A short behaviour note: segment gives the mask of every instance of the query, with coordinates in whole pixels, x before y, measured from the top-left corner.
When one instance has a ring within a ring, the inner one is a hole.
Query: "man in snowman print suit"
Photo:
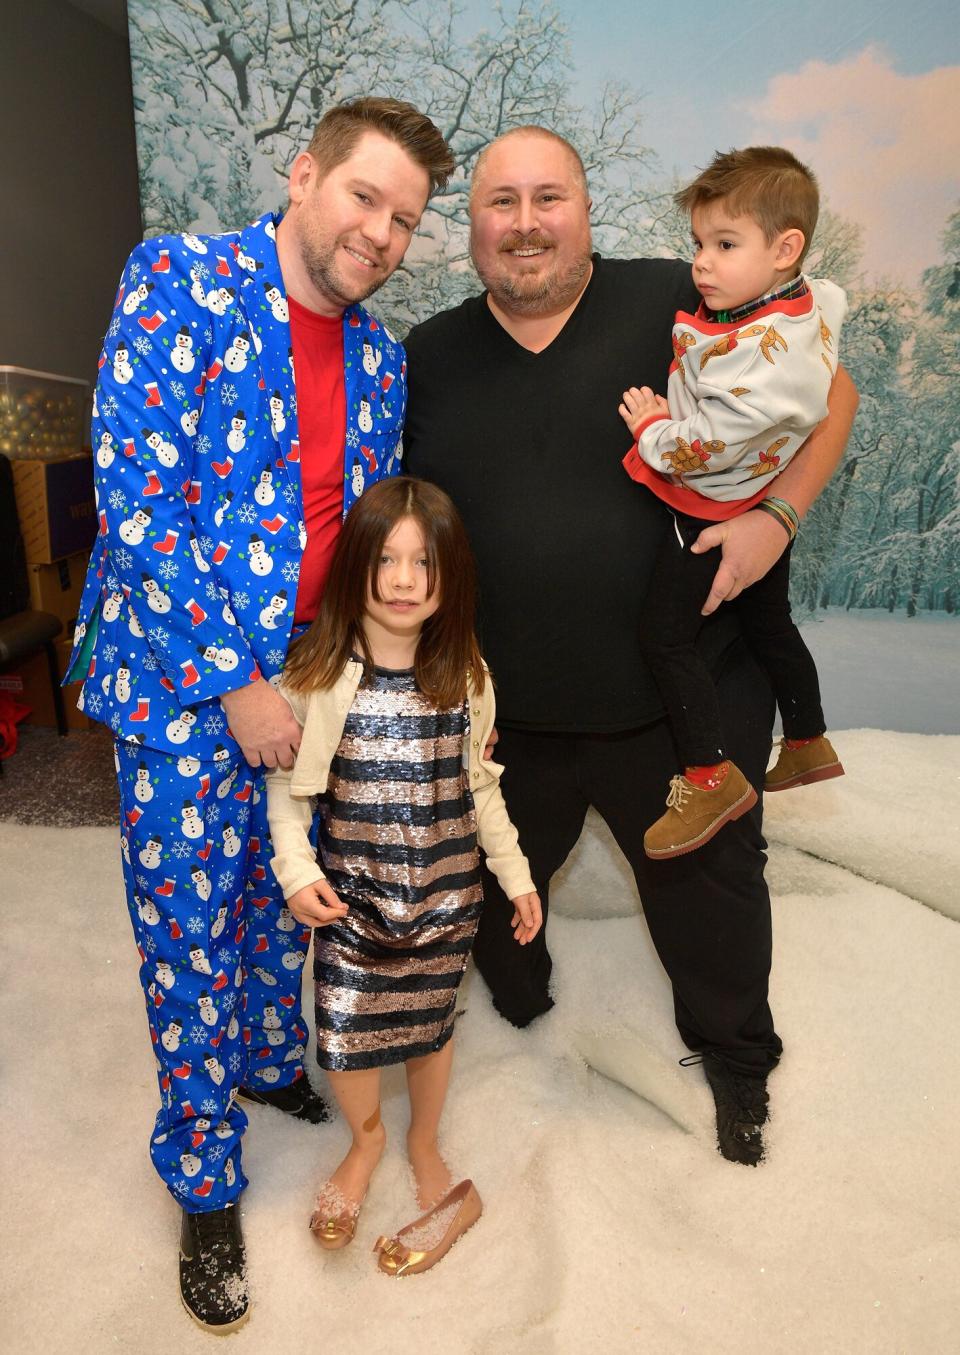
[[[160,1107],[151,1139],[152,1162],[182,1210],[179,1288],[189,1315],[212,1331],[230,1331],[249,1313],[237,1200],[246,1183],[241,1161],[245,1098],[318,1123],[328,1114],[304,1075],[301,1052],[307,1033],[300,1013],[300,967],[284,961],[307,950],[310,929],[280,927],[282,897],[271,870],[263,769],[293,763],[301,729],[270,681],[281,671],[292,632],[314,617],[342,517],[355,500],[350,445],[361,431],[371,456],[366,485],[394,472],[406,400],[404,350],[360,302],[383,284],[402,260],[431,192],[446,181],[454,162],[437,128],[408,103],[367,97],[331,109],[291,168],[288,210],[222,236],[160,236],[137,247],[124,270],[94,400],[94,445],[123,448],[123,455],[98,457],[96,483],[100,525],[80,609],[70,676],[84,678],[81,704],[115,733],[125,879],[158,1071]],[[174,1020],[185,1036],[179,1053],[161,1038]],[[197,1139],[200,1114],[230,1130]],[[268,1039],[263,1009],[281,1021],[283,1040]],[[162,923],[148,927],[141,914],[148,899]],[[135,795],[146,775],[154,793],[147,803]],[[276,503],[263,505],[268,472]],[[380,369],[402,374],[384,386]]]

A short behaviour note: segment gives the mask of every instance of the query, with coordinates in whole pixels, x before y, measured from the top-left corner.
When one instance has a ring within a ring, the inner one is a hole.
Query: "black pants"
[[[720,707],[711,676],[694,643],[703,620],[701,610],[720,559],[718,550],[694,555],[688,548],[709,523],[675,512],[676,529],[665,534],[641,616],[641,639],[644,655],[660,690],[673,730],[681,766],[712,765],[731,755],[724,746]],[[742,631],[758,663],[766,673],[781,712],[784,734],[789,738],[812,738],[825,732],[816,665],[791,616],[789,597],[789,548],[767,575],[742,593],[732,604],[739,614]]]
[[[661,812],[675,757],[669,726],[664,719],[638,730],[609,735],[538,733],[502,727],[496,757],[506,765],[501,789],[543,903],[545,927],[532,943],[518,947],[509,926],[512,910],[491,874],[484,868],[485,905],[473,955],[502,1015],[521,1026],[554,1005],[549,992],[551,965],[546,933],[550,881],[578,840],[589,805],[601,814],[633,869],[651,936],[673,987],[675,1018],[681,1037],[691,1050],[720,1049],[732,1065],[748,1072],[767,1071],[777,1063],[781,1049],[767,1001],[771,948],[771,922],[759,808],[727,827],[699,851],[672,859],[651,861],[643,851],[643,831]],[[756,787],[761,788],[770,747],[773,704],[767,683],[744,646],[738,645],[717,681],[723,713],[723,731],[733,756]],[[624,1007],[629,1009],[630,993],[623,993]]]

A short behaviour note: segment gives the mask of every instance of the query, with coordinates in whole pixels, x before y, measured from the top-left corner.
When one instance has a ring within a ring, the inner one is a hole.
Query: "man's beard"
[[[590,243],[588,239],[586,251],[560,270],[551,270],[543,277],[515,275],[493,270],[483,272],[474,258],[474,265],[481,280],[493,299],[504,310],[515,315],[532,316],[558,313],[574,302],[582,290],[591,265]],[[529,236],[506,237],[498,249],[498,254],[525,248],[553,248],[553,243],[549,236],[534,233]]]
[[[354,284],[352,288],[348,286],[340,271],[337,261],[339,241],[335,241],[330,245],[317,246],[307,242],[302,245],[301,256],[305,270],[314,288],[333,302],[344,307],[364,300],[381,287],[387,279],[380,268],[372,270],[368,285]]]

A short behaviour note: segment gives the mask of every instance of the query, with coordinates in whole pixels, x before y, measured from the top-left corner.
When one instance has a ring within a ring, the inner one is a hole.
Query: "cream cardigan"
[[[307,885],[325,878],[308,840],[314,812],[311,797],[325,793],[331,764],[363,672],[361,663],[350,660],[333,688],[305,693],[279,688],[304,731],[294,767],[290,770],[276,769],[267,774],[268,813],[274,852],[272,867],[286,899]],[[468,738],[468,777],[475,804],[479,845],[486,855],[487,864],[510,899],[535,891],[527,860],[519,849],[517,832],[509,818],[499,784],[503,767],[481,756],[494,724],[495,708],[492,680],[488,677],[479,696],[468,676],[469,723]]]

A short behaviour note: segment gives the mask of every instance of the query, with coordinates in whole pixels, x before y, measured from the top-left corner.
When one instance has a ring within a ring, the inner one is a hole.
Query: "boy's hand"
[[[327,925],[346,915],[349,910],[347,905],[342,902],[326,880],[318,880],[298,891],[287,900],[287,905],[293,915],[298,921],[307,926],[316,927]]]
[[[542,909],[538,894],[534,892],[518,896],[511,901],[515,910],[511,923],[514,930],[514,939],[521,945],[526,944],[534,938],[542,926]]]
[[[651,388],[645,386],[640,388],[632,387],[625,391],[619,409],[620,414],[635,439],[639,428],[647,420],[655,416],[669,416],[669,407],[666,399],[654,393]]]

